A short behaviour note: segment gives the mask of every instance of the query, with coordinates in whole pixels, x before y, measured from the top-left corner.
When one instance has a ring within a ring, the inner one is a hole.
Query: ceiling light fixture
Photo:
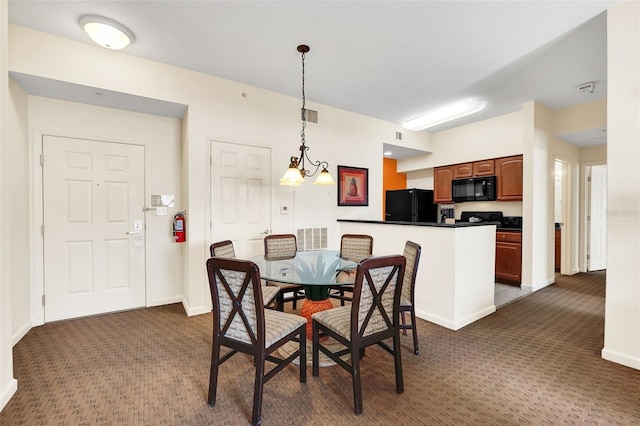
[[[445,106],[434,110],[413,119],[407,121],[402,124],[402,127],[412,130],[417,131],[421,130],[478,112],[485,108],[485,104],[473,98],[469,98]]]
[[[306,45],[300,45],[296,48],[302,55],[302,103],[301,114],[302,118],[301,141],[300,152],[299,157],[292,156],[290,159],[290,164],[288,169],[280,180],[280,185],[291,186],[298,186],[303,183],[305,177],[315,175],[321,166],[322,169],[314,184],[321,185],[336,185],[327,169],[329,165],[326,161],[320,161],[314,162],[308,156],[307,152],[309,148],[306,146],[305,133],[306,124],[305,95],[305,80],[304,76],[305,68],[305,54],[309,52],[310,48]],[[311,173],[305,166],[305,159],[315,170]]]
[[[113,20],[103,17],[95,15],[84,15],[79,20],[80,25],[93,41],[102,46],[111,49],[118,50],[124,48],[134,41],[133,33],[127,28],[121,24]]]

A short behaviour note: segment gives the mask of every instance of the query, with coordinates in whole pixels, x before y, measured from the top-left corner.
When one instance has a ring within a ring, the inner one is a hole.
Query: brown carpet
[[[314,379],[309,368],[307,384],[299,384],[294,366],[290,366],[265,385],[262,424],[281,425],[391,424],[406,425],[516,425],[567,424],[620,425],[640,424],[640,372],[602,359],[604,316],[604,272],[557,278],[556,284],[509,304],[487,317],[456,332],[419,320],[420,356],[413,355],[410,335],[402,336],[405,394],[395,394],[392,358],[378,347],[368,349],[362,364],[364,414],[355,417],[353,411],[350,375],[338,367],[321,368],[320,376]],[[14,374],[18,381],[18,392],[0,414],[0,425],[100,424],[233,425],[250,423],[254,366],[245,355],[238,354],[221,367],[217,405],[213,408],[206,405],[211,343],[211,314],[188,318],[179,304],[47,324],[33,329],[14,347]]]

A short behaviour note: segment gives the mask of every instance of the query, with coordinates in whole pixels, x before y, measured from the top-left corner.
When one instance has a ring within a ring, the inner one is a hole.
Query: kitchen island
[[[416,316],[452,330],[457,330],[496,311],[494,302],[496,225],[491,223],[464,223],[452,224],[374,221],[370,220],[338,220],[342,234],[350,233],[371,235],[374,239],[373,255],[402,254],[406,240],[413,241],[423,246],[416,279],[415,294]]]

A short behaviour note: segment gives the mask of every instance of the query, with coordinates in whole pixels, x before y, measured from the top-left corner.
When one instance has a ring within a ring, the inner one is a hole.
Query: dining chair
[[[417,331],[416,327],[415,300],[414,301],[416,276],[421,252],[421,246],[413,241],[406,241],[403,255],[406,260],[406,265],[399,310],[400,310],[401,320],[400,328],[405,336],[408,330],[412,330],[413,337],[414,351],[415,355],[419,354]],[[406,324],[405,314],[409,312],[411,319],[411,324]]]
[[[216,257],[211,257],[206,263],[213,306],[213,339],[208,397],[208,404],[213,407],[216,401],[219,366],[239,352],[253,356],[255,369],[252,418],[252,425],[260,425],[264,384],[285,367],[299,357],[299,381],[306,384],[306,319],[301,316],[264,308],[260,275],[257,265],[251,261]],[[272,354],[289,341],[298,342],[297,349],[283,359]],[[266,361],[276,364],[267,372]],[[231,349],[226,354],[221,354],[221,346]]]
[[[212,257],[230,258],[235,259],[236,257],[233,242],[229,240],[226,240],[210,244],[210,253]],[[263,298],[266,307],[280,310],[279,299],[279,288],[270,286],[263,285],[262,292]]]
[[[401,355],[399,319],[399,306],[406,261],[402,255],[393,255],[367,259],[362,261],[357,268],[353,297],[351,305],[337,307],[314,314],[312,318],[312,373],[314,377],[319,375],[319,353],[321,352],[350,373],[352,377],[354,408],[355,415],[362,413],[362,390],[360,368],[361,359],[367,346],[377,344],[393,355],[395,364],[396,392],[401,394],[404,390]],[[337,345],[330,339],[320,340],[326,336],[330,337],[345,348],[335,350]],[[390,338],[393,340],[393,348],[383,341]],[[348,363],[347,355],[351,357]]]
[[[271,234],[264,237],[264,252],[266,257],[271,258],[291,258],[295,256],[297,252],[297,240],[295,234]],[[279,300],[278,302],[279,310],[283,311],[285,302],[292,302],[293,309],[297,309],[297,301],[305,298],[304,289],[303,285],[267,281],[267,286],[278,288],[279,290],[278,296]],[[287,298],[286,294],[291,294]]]
[[[341,258],[358,263],[372,255],[373,243],[373,237],[362,234],[345,234],[341,236],[340,255]],[[345,301],[351,301],[353,296],[346,296],[345,292],[353,294],[353,285],[334,286],[330,293],[330,297],[340,300],[341,306],[345,306]],[[351,275],[355,274],[355,269],[340,272],[342,274]],[[342,281],[340,276],[337,281]]]

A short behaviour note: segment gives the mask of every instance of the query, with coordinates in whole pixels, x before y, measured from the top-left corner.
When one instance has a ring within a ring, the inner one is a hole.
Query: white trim
[[[417,317],[449,329],[456,331],[484,317],[496,312],[496,307],[494,305],[468,315],[464,318],[453,321],[450,321],[442,317],[427,313],[425,311],[416,309],[416,315]]]
[[[601,355],[603,359],[616,363],[639,370],[640,370],[640,357],[631,357],[627,355],[620,352],[603,348],[601,352]]]
[[[30,321],[27,321],[21,328],[14,333],[13,332],[12,341],[12,346],[14,346],[30,331],[33,326]]]
[[[14,378],[9,381],[7,385],[2,391],[0,395],[0,412],[5,407],[17,391],[17,380]]]

